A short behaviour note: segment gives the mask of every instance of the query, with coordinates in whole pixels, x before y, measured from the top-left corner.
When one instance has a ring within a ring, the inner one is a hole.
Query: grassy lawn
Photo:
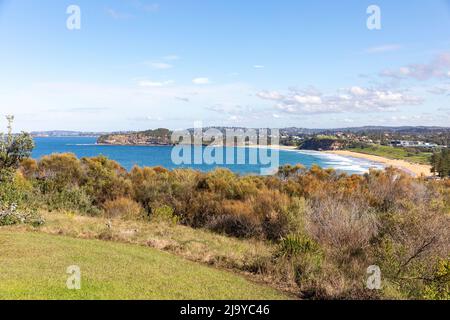
[[[48,212],[40,212],[46,222],[38,231],[55,235],[63,235],[75,238],[90,239],[98,239],[139,245],[173,253],[189,260],[217,267],[242,271],[252,270],[263,259],[271,259],[277,247],[266,242],[252,239],[238,239],[221,235],[207,230],[195,229],[181,225],[150,221],[132,221],[117,219],[113,219],[111,230],[106,227],[108,219],[100,217],[88,217],[68,213]],[[26,225],[22,225],[9,228],[8,230],[35,231],[33,227]]]
[[[212,268],[154,249],[136,245],[96,240],[78,239],[33,232],[25,232],[18,230],[0,229],[0,299],[7,299],[287,299],[288,297],[271,288],[253,283],[238,275]],[[67,276],[66,269],[72,265],[80,266],[82,274],[82,290],[67,290],[66,285]]]
[[[429,164],[432,153],[425,152],[421,152],[417,154],[413,153],[409,153],[405,148],[399,148],[388,146],[373,145],[365,148],[352,148],[347,150],[351,151],[366,154],[379,156],[391,159],[402,160],[414,163],[423,164]]]

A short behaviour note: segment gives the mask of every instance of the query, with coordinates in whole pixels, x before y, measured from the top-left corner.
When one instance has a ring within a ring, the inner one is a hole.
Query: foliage
[[[0,226],[9,226],[19,224],[29,224],[34,227],[38,227],[44,224],[44,220],[35,212],[19,212],[16,205],[12,204],[9,208],[0,208]]]
[[[18,135],[13,135],[12,130],[12,123],[15,118],[11,116],[7,116],[8,124],[8,131],[6,135],[0,133],[0,181],[5,181],[11,178],[13,174],[15,169],[19,166],[20,161],[30,156],[32,151],[34,147],[34,143],[30,135],[26,133],[22,133]]]
[[[128,198],[121,197],[121,198],[106,201],[104,205],[103,204],[104,213],[107,218],[119,218],[131,220],[138,220],[143,219],[145,214],[144,210],[140,204]]]
[[[240,176],[224,168],[205,173],[192,170],[167,170],[163,168],[133,168],[129,173],[115,162],[103,157],[77,159],[73,154],[60,154],[45,157],[37,161],[25,158],[10,184],[0,184],[0,199],[6,203],[25,203],[42,209],[75,212],[86,215],[98,215],[125,220],[140,220],[144,223],[162,223],[168,226],[180,224],[197,229],[205,229],[229,236],[274,244],[278,248],[273,254],[247,266],[249,271],[261,273],[297,288],[300,296],[314,298],[373,298],[378,296],[401,298],[442,297],[445,291],[435,264],[446,259],[450,253],[449,227],[450,185],[447,180],[433,181],[413,177],[392,168],[381,171],[372,170],[365,175],[348,175],[314,166],[308,170],[300,166],[287,166],[280,168],[279,175],[270,177]],[[382,269],[385,290],[380,293],[367,292],[364,285],[367,267],[376,264]]]
[[[424,290],[424,298],[432,300],[450,300],[450,258],[446,259],[443,259],[437,262],[433,275],[429,282],[426,286]]]
[[[439,152],[433,153],[431,160],[432,168],[432,172],[437,174],[441,177],[450,177],[450,152],[448,149],[444,149]]]
[[[306,236],[302,235],[291,234],[280,240],[279,247],[279,255],[286,257],[293,257],[305,253],[315,253],[320,251],[320,247],[317,242]]]
[[[177,224],[179,222],[179,218],[174,214],[174,210],[171,207],[167,206],[163,206],[161,207],[155,208],[152,213],[152,220],[160,222],[165,222],[173,224]]]

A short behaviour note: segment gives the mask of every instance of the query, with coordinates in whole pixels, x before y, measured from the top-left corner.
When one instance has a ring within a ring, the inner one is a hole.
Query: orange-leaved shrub
[[[110,218],[121,218],[127,220],[140,220],[145,218],[145,212],[143,208],[140,204],[133,200],[128,198],[121,197],[114,200],[110,200],[106,201],[103,205],[104,213],[105,217]]]

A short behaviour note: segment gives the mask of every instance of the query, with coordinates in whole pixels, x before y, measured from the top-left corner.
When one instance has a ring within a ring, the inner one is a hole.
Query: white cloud
[[[146,120],[153,121],[161,121],[165,120],[161,117],[148,116],[147,115]]]
[[[199,78],[195,78],[191,81],[195,84],[200,85],[205,85],[210,83],[210,82],[209,78],[203,77],[197,77]]]
[[[301,95],[296,95],[292,98],[294,98],[294,100],[300,104],[313,104],[311,105],[317,104],[321,104],[322,102],[322,98],[319,96]]]
[[[386,44],[388,45],[383,45],[369,48],[365,50],[367,54],[368,53],[372,54],[377,53],[382,53],[396,51],[400,50],[402,47],[401,45],[397,44]]]
[[[367,90],[363,88],[356,86],[355,86],[350,89],[350,93],[351,93],[356,96],[362,96],[367,94]]]
[[[263,99],[268,100],[281,100],[285,97],[283,95],[276,91],[262,91],[257,93],[257,96]]]
[[[160,82],[147,80],[142,80],[137,84],[141,87],[162,87],[174,84],[174,82],[173,80],[161,81]]]
[[[266,67],[263,65],[254,65],[253,68],[258,69],[262,69]]]
[[[260,92],[256,95],[263,99],[277,102],[275,108],[279,111],[291,114],[309,114],[330,113],[359,112],[392,111],[402,106],[419,105],[424,101],[421,98],[409,95],[403,92],[380,89],[364,88],[355,86],[348,89],[344,89],[337,93],[325,95],[313,88],[302,90],[291,89],[287,93],[283,94],[276,91],[266,91]]]
[[[134,129],[138,128],[143,130],[147,128],[145,123],[139,126],[135,126],[125,121],[133,118],[143,118],[149,115],[165,119],[164,127],[191,127],[194,120],[203,119],[208,120],[203,107],[209,105],[220,102],[229,105],[236,105],[240,103],[250,104],[254,98],[248,95],[249,92],[254,92],[255,88],[245,83],[214,84],[202,86],[191,84],[183,85],[177,84],[160,87],[139,87],[138,82],[145,79],[136,79],[134,85],[108,85],[103,83],[87,82],[73,82],[37,83],[13,90],[9,90],[5,94],[2,90],[2,104],[1,111],[5,114],[15,114],[17,120],[15,130],[36,131],[46,129],[63,129],[93,131],[110,131]],[[174,97],[180,97],[190,99],[192,106],[188,108],[189,104]],[[97,112],[88,112],[79,108],[96,108]],[[224,121],[224,117],[219,117],[217,121]],[[49,112],[50,108],[59,112]],[[100,115],[103,121],[98,121]]]
[[[422,81],[432,79],[437,79],[448,78],[450,73],[450,53],[442,53],[436,57],[428,63],[418,64],[412,64],[396,69],[390,69],[382,71],[380,74],[382,77],[386,77],[398,79],[405,79],[409,78]]]
[[[443,83],[445,84],[440,84],[436,85],[428,90],[429,93],[440,95],[450,95],[450,83]]]

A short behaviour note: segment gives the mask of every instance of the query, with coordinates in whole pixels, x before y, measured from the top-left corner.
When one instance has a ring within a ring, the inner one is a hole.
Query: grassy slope
[[[398,148],[387,146],[373,145],[366,148],[352,148],[347,150],[351,151],[366,154],[379,156],[384,157],[390,159],[403,160],[414,163],[423,164],[429,164],[430,162],[431,153],[422,152],[418,154],[409,154],[407,150],[403,148]]]
[[[153,249],[140,246],[95,240],[78,239],[9,229],[2,229],[0,233],[0,297],[4,299],[284,299],[288,297],[270,288],[252,283],[244,278],[225,271],[218,270],[185,260],[179,257]],[[81,266],[82,276],[82,290],[74,291],[66,289],[66,268],[71,265]]]
[[[45,233],[57,235],[64,235],[76,238],[91,239],[100,239],[142,245],[173,253],[193,261],[215,266],[221,268],[233,269],[242,271],[253,270],[263,257],[269,259],[274,254],[275,246],[263,241],[251,240],[242,240],[217,234],[206,230],[196,229],[180,225],[176,225],[159,222],[113,220],[111,229],[106,228],[107,219],[99,217],[89,217],[69,214],[41,212],[46,222],[39,230]],[[14,230],[31,231],[35,229],[30,226],[23,225],[10,228]]]

